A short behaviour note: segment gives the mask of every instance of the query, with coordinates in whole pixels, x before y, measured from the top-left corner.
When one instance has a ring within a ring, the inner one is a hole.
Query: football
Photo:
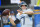
[[[5,15],[9,15],[10,10],[9,9],[5,9],[2,13],[3,17]]]

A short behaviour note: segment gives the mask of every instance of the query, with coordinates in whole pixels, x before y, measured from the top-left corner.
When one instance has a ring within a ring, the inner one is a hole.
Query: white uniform
[[[21,16],[19,12],[17,15],[17,17],[20,21],[21,18],[21,27],[32,27],[33,22],[32,21],[32,17],[29,17],[28,14],[22,14]],[[23,12],[32,11],[31,9],[26,9],[28,10],[23,10]],[[19,17],[19,15],[20,15],[20,16]]]

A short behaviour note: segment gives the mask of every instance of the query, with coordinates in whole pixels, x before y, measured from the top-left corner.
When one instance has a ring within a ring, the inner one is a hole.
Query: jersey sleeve
[[[23,13],[31,11],[34,11],[32,9],[28,9],[23,12]]]
[[[16,16],[16,20],[13,22],[16,24],[20,23],[20,14],[19,12]]]
[[[27,9],[27,11],[34,11],[31,9]],[[33,16],[28,14],[29,17],[31,17]]]
[[[27,11],[34,11],[31,9],[27,9]]]
[[[16,18],[20,20],[21,16],[19,12],[16,16]]]

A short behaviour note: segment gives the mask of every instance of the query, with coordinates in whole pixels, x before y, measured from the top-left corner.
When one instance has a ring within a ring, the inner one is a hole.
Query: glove
[[[10,15],[9,18],[12,18]]]

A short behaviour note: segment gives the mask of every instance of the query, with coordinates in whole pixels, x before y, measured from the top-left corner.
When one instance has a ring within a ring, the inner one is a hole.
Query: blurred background
[[[10,6],[12,7],[16,7],[16,6],[18,7],[17,4],[18,2],[17,3],[12,2],[12,0],[0,0],[0,6],[1,8],[10,7]],[[18,1],[25,1],[28,4],[28,6],[32,8],[33,6],[36,5],[38,0],[18,0]],[[2,11],[3,9],[1,9]],[[11,5],[12,5],[12,6]]]
[[[14,9],[14,10],[20,8],[18,6],[18,2],[14,3],[13,0],[0,0],[0,10],[2,10],[3,12],[4,8],[10,8],[11,6],[11,10]],[[33,9],[33,6],[36,5],[38,0],[16,0],[18,1],[22,2],[20,1],[24,1],[29,5],[27,6]],[[13,7],[13,8],[12,9],[12,7]]]

